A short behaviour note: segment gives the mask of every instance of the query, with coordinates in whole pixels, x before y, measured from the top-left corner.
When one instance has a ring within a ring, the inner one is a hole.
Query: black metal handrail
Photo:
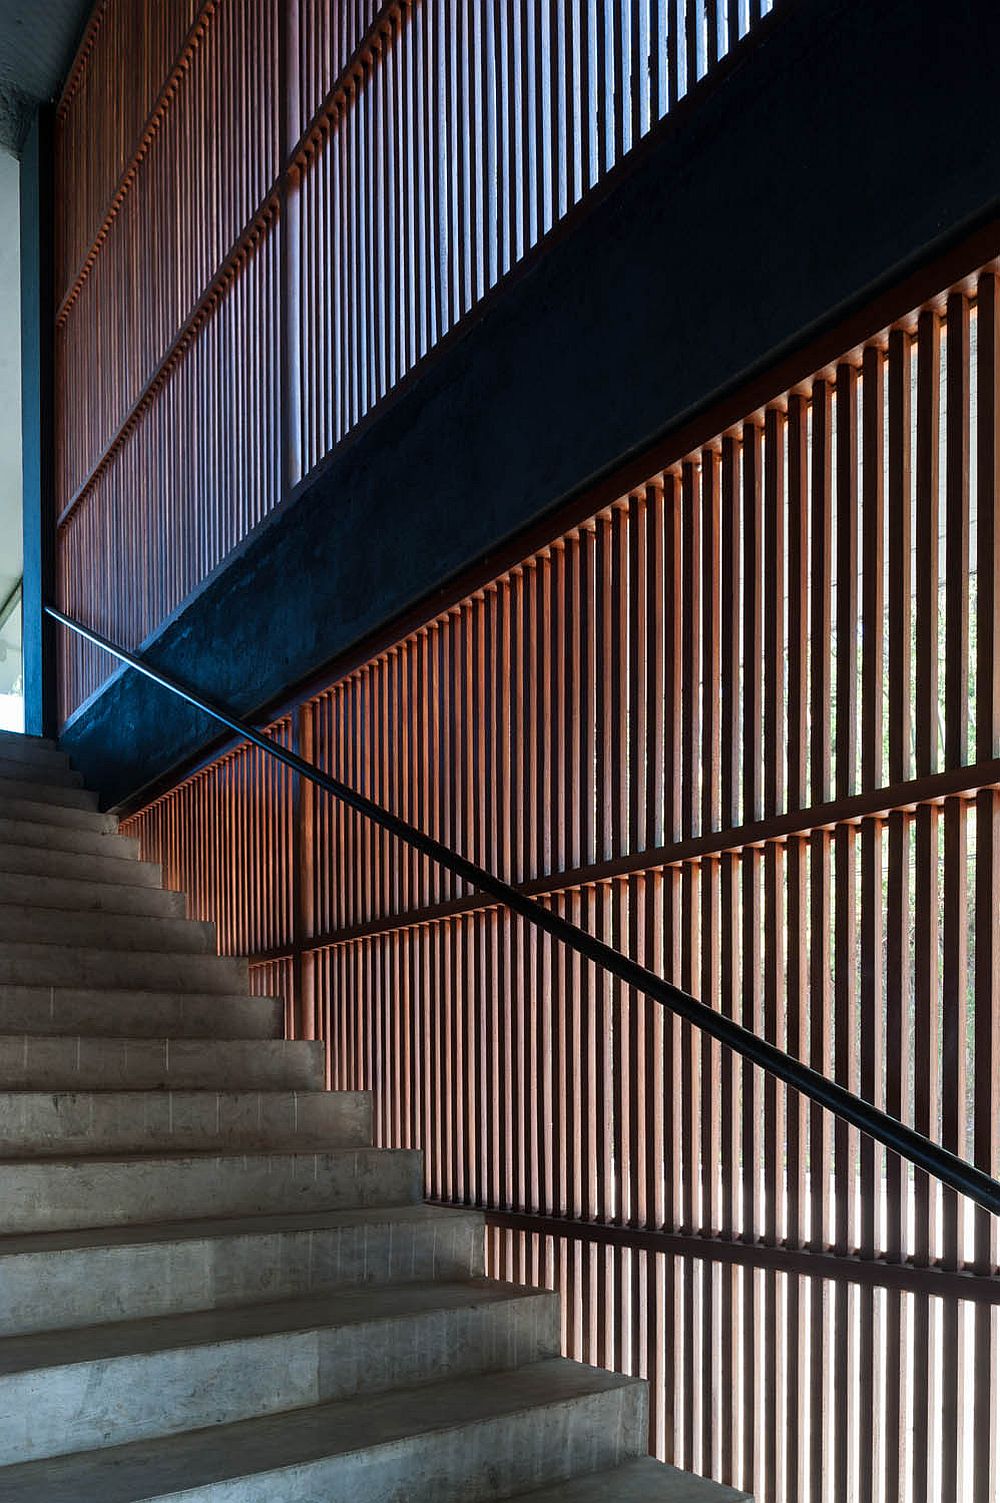
[[[666,981],[513,886],[439,842],[274,741],[226,709],[51,606],[45,606],[48,616],[181,698],[389,832],[481,892],[510,909],[628,985],[652,999],[902,1157],[995,1215],[1000,1215],[1000,1183],[981,1170],[750,1031],[733,1020]]]

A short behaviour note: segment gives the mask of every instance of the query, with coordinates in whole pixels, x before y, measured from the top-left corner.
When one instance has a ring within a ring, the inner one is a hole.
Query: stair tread
[[[570,1479],[555,1486],[517,1495],[527,1503],[615,1503],[753,1503],[749,1494],[644,1457],[629,1461],[614,1469]]]
[[[184,1144],[173,1151],[154,1149],[149,1152],[134,1149],[125,1152],[49,1155],[33,1157],[5,1154],[0,1157],[0,1168],[15,1167],[22,1169],[29,1166],[47,1170],[52,1168],[83,1169],[106,1163],[142,1163],[148,1167],[153,1162],[176,1165],[192,1160],[222,1159],[229,1160],[265,1159],[293,1157],[308,1158],[338,1157],[361,1154],[372,1155],[408,1155],[418,1151],[404,1148],[377,1148],[370,1145],[343,1147],[334,1146],[320,1148],[314,1147],[278,1146],[263,1148],[212,1147],[202,1149]]]
[[[18,792],[0,780],[0,814],[6,819],[16,823],[37,824],[57,828],[67,827],[99,833],[117,833],[119,821],[116,816],[99,810],[94,806],[79,807],[61,804],[48,800],[31,798]],[[75,816],[73,821],[58,818],[58,814]]]
[[[475,1208],[440,1207],[417,1202],[391,1206],[322,1211],[253,1215],[68,1230],[0,1235],[0,1258],[30,1254],[128,1246],[139,1246],[281,1233],[443,1219],[458,1220],[473,1217],[480,1221],[483,1213]]]
[[[168,1096],[202,1098],[207,1097],[234,1098],[283,1098],[301,1096],[335,1100],[369,1095],[363,1091],[328,1091],[321,1085],[317,1087],[269,1085],[234,1087],[219,1085],[200,1086],[174,1085],[151,1087],[131,1087],[127,1085],[115,1084],[107,1087],[97,1086],[34,1087],[24,1086],[0,1088],[0,1098],[9,1099],[27,1098],[30,1102],[42,1098],[55,1101],[98,1095],[104,1101],[111,1097],[125,1098],[122,1104],[153,1098],[160,1099]]]
[[[83,787],[82,775],[70,767],[66,761],[44,758],[11,756],[8,748],[0,744],[0,780],[8,779],[26,782],[42,787]]]
[[[183,919],[187,918],[184,897],[180,892],[147,882],[118,882],[96,877],[55,876],[6,870],[0,858],[0,915],[11,909],[47,915],[69,913],[99,918],[144,917]]]
[[[181,960],[242,962],[244,957],[221,955],[214,951],[196,952],[185,950],[132,948],[125,950],[110,947],[58,940],[54,942],[31,939],[23,940],[3,939],[3,951],[37,951],[43,954],[55,948],[76,955],[99,955],[103,956],[162,959],[165,955]],[[193,920],[160,920],[144,917],[141,922],[199,923]],[[137,989],[133,984],[126,989],[133,992]],[[66,983],[61,984],[68,989],[74,989]],[[7,983],[14,986],[21,983]]]
[[[66,807],[98,812],[98,802],[96,796],[76,781],[54,780],[25,775],[31,763],[20,763],[14,771],[8,763],[0,767],[0,796],[5,800],[18,801],[23,799],[34,803],[62,805]]]
[[[320,1041],[300,1039],[267,1039],[195,1038],[171,1035],[135,1035],[123,1033],[90,1034],[68,1033],[52,1033],[38,1035],[20,1030],[5,1032],[0,1027],[0,1048],[6,1043],[30,1040],[33,1045],[43,1040],[51,1047],[84,1045],[89,1049],[101,1046],[147,1048],[165,1047],[182,1052],[187,1051],[195,1054],[209,1044],[222,1048],[229,1046],[250,1046],[255,1050],[262,1044],[281,1049],[312,1050],[321,1047]],[[243,997],[241,1001],[270,1001],[266,999]],[[218,1000],[213,993],[212,1000]]]
[[[137,1503],[141,1500],[195,1491],[203,1487],[393,1445],[413,1435],[443,1433],[518,1414],[570,1405],[583,1397],[636,1387],[639,1381],[555,1357],[519,1368],[330,1403],[169,1437],[0,1468],[0,1500],[22,1503],[81,1503],[92,1498],[103,1503]]]
[[[0,733],[0,745],[10,744],[20,747],[54,750],[58,750],[58,742],[51,738],[39,736],[25,731],[3,729]]]
[[[0,982],[0,1025],[10,1032],[44,1038],[72,1033],[88,1038],[106,1036],[117,1020],[122,1034],[145,1038],[169,1037],[249,1042],[259,1038],[277,1042],[282,1032],[283,1003],[280,998],[251,995],[240,990],[214,991],[163,985],[151,990],[136,986],[23,982]]]
[[[203,1219],[208,1215],[260,1215],[407,1204],[421,1199],[422,1161],[417,1150],[305,1144],[275,1147],[222,1143],[209,1147],[171,1143],[168,1147],[124,1148],[113,1154],[99,1152],[66,1156],[3,1156],[0,1166],[9,1175],[4,1211],[10,1234],[116,1224],[145,1224],[164,1220]]]
[[[111,986],[105,983],[80,986],[65,982],[52,983],[24,982],[0,982],[0,1009],[6,992],[37,992],[53,1000],[72,998],[98,999],[121,992],[128,996],[147,1002],[163,999],[171,1001],[182,1000],[186,1003],[214,1004],[237,1001],[252,1007],[258,1004],[270,1005],[280,999],[243,992],[188,991],[164,986],[145,988],[133,984],[123,987]],[[220,959],[235,958],[215,956]]]
[[[516,1300],[551,1299],[550,1291],[481,1279],[461,1281],[378,1285],[270,1302],[236,1306],[0,1338],[0,1378],[33,1371],[251,1340],[261,1337],[364,1325],[411,1315],[506,1304]]]
[[[214,922],[189,917],[155,913],[139,914],[121,913],[79,906],[50,905],[17,898],[0,899],[0,913],[8,917],[14,914],[36,915],[52,925],[68,919],[99,923],[115,922],[133,925],[161,927],[165,932],[174,933],[179,926],[192,926],[203,931],[215,930]],[[49,942],[28,940],[22,943]],[[145,889],[160,892],[164,889]]]

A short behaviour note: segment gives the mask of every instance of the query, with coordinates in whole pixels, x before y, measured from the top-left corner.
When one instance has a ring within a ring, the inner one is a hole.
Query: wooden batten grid
[[[997,265],[992,263],[819,374],[764,407],[288,710],[285,721],[322,766],[911,1124],[996,1172],[998,973],[995,936],[1000,760],[988,730],[992,588],[978,585],[996,538],[993,461]],[[776,1498],[821,1498],[831,1476],[843,1497],[884,1497],[936,1474],[941,1498],[988,1497],[996,1418],[972,1442],[969,1414],[985,1415],[996,1362],[997,1233],[934,1184],[677,1023],[313,790],[298,803],[299,834],[271,841],[293,810],[290,781],[275,808],[247,802],[261,754],[236,747],[126,822],[206,916],[228,915],[224,947],[251,955],[257,986],[290,988],[290,1028],[327,1041],[331,1085],[374,1089],[381,1142],[423,1146],[432,1198],[488,1207],[490,1267],[502,1276],[559,1283],[568,1352],[650,1375],[656,1390],[652,1440],[660,1454]],[[917,745],[908,705],[933,676],[916,661],[931,642],[938,657],[935,730]],[[285,888],[289,839],[296,848],[298,906],[276,927],[273,889]],[[192,836],[207,813],[209,830],[245,829],[233,843]],[[862,1459],[875,1455],[871,1494],[862,1489]],[[891,682],[900,661],[910,667],[905,696]],[[882,1446],[882,1415],[902,1440]],[[904,558],[913,589],[891,582]]]
[[[773,18],[757,9],[727,19],[715,0],[694,3],[679,49],[667,0],[616,0],[613,31],[591,27],[587,0],[552,10],[553,47],[534,5],[459,8],[444,0],[356,0],[333,9],[322,0],[175,0],[157,7],[107,0],[81,48],[58,112],[60,196],[57,357],[57,511],[60,603],[136,647],[347,433],[354,431],[525,257],[593,195],[669,110],[691,104]],[[63,644],[62,714],[67,717],[106,681],[110,664],[88,643]],[[237,438],[254,431],[254,452],[222,452],[224,411]],[[133,581],[127,605],[107,570]],[[136,499],[135,473],[148,477],[142,501]],[[122,78],[117,60],[142,57]],[[200,453],[191,453],[192,430],[201,430]]]

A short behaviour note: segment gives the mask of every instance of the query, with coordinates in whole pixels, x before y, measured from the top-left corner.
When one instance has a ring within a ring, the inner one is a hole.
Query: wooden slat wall
[[[57,515],[60,604],[131,647],[148,638],[266,513],[348,433],[771,7],[689,0],[524,0],[492,5],[438,0],[100,0],[58,111]],[[67,718],[106,680],[110,665],[84,643],[63,641],[62,714]]]
[[[292,710],[280,727],[323,766],[807,1061],[996,1174],[1000,1109],[1000,802],[998,273],[992,264],[812,376]],[[378,1141],[424,1147],[429,1196],[490,1207],[489,1265],[497,1275],[560,1287],[567,1352],[651,1378],[653,1447],[661,1457],[751,1489],[763,1503],[988,1502],[998,1493],[998,1239],[995,1225],[847,1128],[702,1041],[689,1028],[486,903],[325,797],[292,788],[239,747],[126,822],[202,916],[221,918],[223,947],[251,953],[259,985],[289,988],[290,1031],[327,1040],[330,1085],[374,1090]]]

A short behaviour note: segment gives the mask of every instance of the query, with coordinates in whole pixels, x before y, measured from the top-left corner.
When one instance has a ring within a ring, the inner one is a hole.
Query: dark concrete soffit
[[[56,98],[66,77],[92,8],[92,0],[0,0],[0,149],[19,156],[33,115],[38,105]]]
[[[600,202],[509,282],[487,306],[257,531],[149,645],[156,663],[245,714],[260,710],[424,600],[431,611],[444,582],[797,347],[999,211],[1000,13],[990,0],[796,0],[720,84],[669,120]],[[212,740],[212,726],[129,671],[117,677],[69,725],[63,740],[109,805],[122,803],[196,754]]]

